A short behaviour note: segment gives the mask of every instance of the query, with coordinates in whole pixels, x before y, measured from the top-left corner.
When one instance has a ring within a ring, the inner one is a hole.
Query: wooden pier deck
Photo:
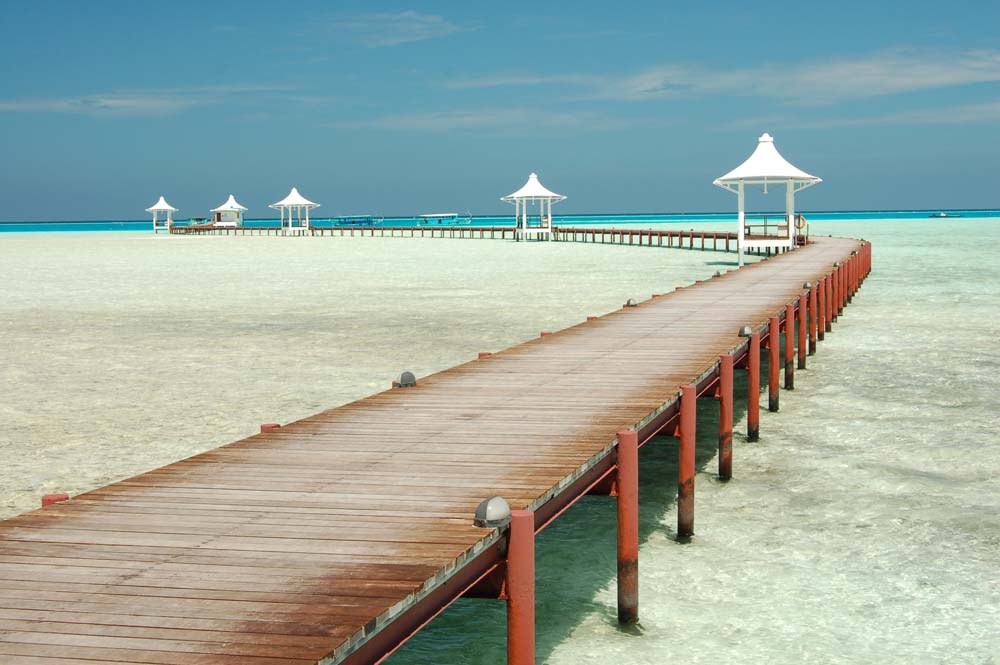
[[[868,246],[856,240],[821,238],[806,246],[418,380],[416,387],[392,389],[0,523],[0,663],[92,665],[101,662],[173,665],[377,662],[433,616],[504,562],[506,530],[474,528],[471,519],[479,501],[494,494],[504,497],[513,508],[532,510],[536,532],[615,470],[616,432],[633,429],[643,442],[678,420],[680,386],[694,385],[699,395],[710,396],[719,384],[720,355],[732,354],[738,368],[748,360],[748,342],[736,333],[745,324],[769,338],[775,316],[815,310],[815,293],[833,314],[867,274]],[[828,317],[820,304],[819,325]]]

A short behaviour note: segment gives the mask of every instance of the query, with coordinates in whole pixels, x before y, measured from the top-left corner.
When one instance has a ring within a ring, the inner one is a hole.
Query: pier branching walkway
[[[785,355],[785,383],[794,381],[796,337],[799,368],[870,269],[870,245],[856,240],[821,238],[801,248],[724,274],[417,380],[416,386],[395,388],[231,444],[95,490],[0,523],[0,662],[31,664],[121,662],[175,665],[377,662],[463,593],[491,594],[507,599],[510,663],[531,663],[533,644],[533,537],[582,495],[614,480],[619,510],[619,611],[622,622],[634,620],[636,611],[635,449],[657,433],[680,436],[678,537],[693,533],[695,397],[716,397],[721,402],[720,475],[727,478],[732,462],[732,368],[749,369],[749,437],[757,436],[760,344],[771,344],[773,359]],[[513,507],[511,526],[492,529],[472,525],[478,503],[497,494]],[[771,408],[777,408],[777,368],[770,369]]]

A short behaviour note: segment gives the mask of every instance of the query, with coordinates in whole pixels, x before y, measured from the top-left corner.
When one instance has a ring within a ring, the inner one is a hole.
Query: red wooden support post
[[[633,431],[623,431],[618,433],[617,458],[617,478],[618,558],[617,570],[618,580],[618,620],[620,624],[635,624],[638,619],[638,557],[639,543],[638,454],[638,433]]]
[[[824,326],[825,332],[832,332],[832,300],[833,296],[832,285],[833,282],[832,275],[828,275],[824,278],[825,290],[825,294],[824,299],[825,303],[824,312]]]
[[[534,516],[532,511],[524,510],[512,510],[511,517],[507,562],[507,665],[535,665],[535,587]]]
[[[845,298],[845,279],[846,271],[844,266],[842,263],[837,270],[837,291],[836,306],[834,314],[834,319],[837,320],[841,314],[842,315],[846,299]]]
[[[730,353],[720,356],[719,403],[720,407],[719,424],[719,479],[728,481],[732,476],[732,438],[733,432],[734,366],[733,357]]]
[[[696,436],[696,406],[697,394],[695,385],[687,385],[682,387],[680,414],[680,440],[678,462],[679,481],[678,488],[678,517],[677,536],[682,539],[691,537],[694,533],[695,440]]]
[[[44,495],[41,500],[41,506],[46,507],[61,502],[66,501],[70,499],[69,495],[65,493],[53,493]]]
[[[747,409],[747,441],[757,441],[759,437],[759,412],[760,382],[760,332],[753,332],[750,338],[748,364],[747,362],[748,378]]]
[[[794,349],[795,327],[795,317],[794,306],[791,304],[786,304],[785,311],[784,332],[785,330],[785,368],[784,375],[785,379],[784,388],[788,390],[794,390]]]
[[[809,334],[808,351],[810,355],[816,354],[819,324],[818,305],[818,286],[814,285],[809,292],[809,301],[808,305],[809,315]]]
[[[780,345],[780,324],[778,316],[771,316],[769,323],[768,341],[769,387],[769,411],[776,412],[779,410],[779,380],[780,358],[781,354]]]
[[[797,339],[798,343],[798,354],[797,369],[806,369],[806,358],[808,345],[807,336],[807,318],[808,302],[806,294],[800,294],[798,301],[798,335]]]

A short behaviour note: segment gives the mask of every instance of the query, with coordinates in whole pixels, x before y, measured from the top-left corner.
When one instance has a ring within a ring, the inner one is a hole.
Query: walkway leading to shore
[[[468,592],[507,598],[511,663],[531,662],[533,650],[533,536],[588,491],[615,491],[619,506],[619,617],[634,621],[637,550],[635,449],[658,433],[680,436],[678,536],[693,533],[695,397],[718,397],[721,406],[720,475],[727,478],[732,466],[732,368],[750,369],[749,436],[757,435],[760,345],[769,344],[775,359],[784,355],[786,388],[870,269],[870,245],[854,240],[820,237],[809,245],[522,344],[372,396],[257,435],[71,499],[54,496],[46,508],[0,522],[0,661],[32,664],[114,662],[185,664],[369,663],[384,657],[455,599]],[[511,528],[477,528],[471,522],[479,501],[502,495],[514,510]],[[778,365],[769,367],[770,407],[778,408]]]
[[[667,247],[720,251],[735,251],[737,234],[732,232],[660,229],[594,227],[554,227],[552,240],[609,244]],[[391,226],[374,225],[360,226],[311,227],[308,234],[314,236],[347,237],[406,237],[468,239],[515,239],[516,228],[506,226]],[[174,235],[217,236],[283,236],[283,230],[276,227],[248,225],[232,228],[198,225],[196,226],[173,226],[169,232]]]

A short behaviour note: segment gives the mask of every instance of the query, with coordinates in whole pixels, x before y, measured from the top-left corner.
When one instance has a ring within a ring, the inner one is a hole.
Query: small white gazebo
[[[211,210],[213,214],[213,226],[227,228],[233,228],[242,226],[243,220],[243,213],[248,209],[236,201],[233,195],[230,193],[228,200],[218,207]]]
[[[161,230],[165,230],[169,233],[172,223],[172,213],[178,210],[170,205],[166,202],[164,196],[161,195],[156,203],[145,210],[153,214],[153,228],[155,234]],[[164,218],[160,219],[158,213],[165,213]]]
[[[279,210],[282,235],[304,235],[309,233],[309,211],[320,205],[302,197],[296,187],[292,187],[291,191],[284,199],[268,206],[271,208]]]
[[[515,207],[516,239],[526,239],[531,236],[541,239],[551,239],[552,227],[552,214],[551,207],[553,203],[565,200],[565,196],[552,192],[543,186],[535,173],[531,173],[525,185],[513,193],[500,199],[505,202],[514,203]],[[535,225],[529,224],[529,204],[537,204],[539,223]]]
[[[794,193],[821,182],[820,178],[802,171],[785,160],[775,148],[773,138],[765,132],[759,139],[758,146],[748,159],[727,174],[717,179],[712,183],[738,195],[738,250],[739,266],[743,265],[744,249],[767,248],[793,248],[795,244],[795,217]],[[766,216],[759,215],[753,217],[763,219],[763,224],[746,224],[747,216],[745,212],[745,185],[762,185],[765,195],[769,184],[774,185],[784,184],[786,188],[784,222],[768,227]]]

